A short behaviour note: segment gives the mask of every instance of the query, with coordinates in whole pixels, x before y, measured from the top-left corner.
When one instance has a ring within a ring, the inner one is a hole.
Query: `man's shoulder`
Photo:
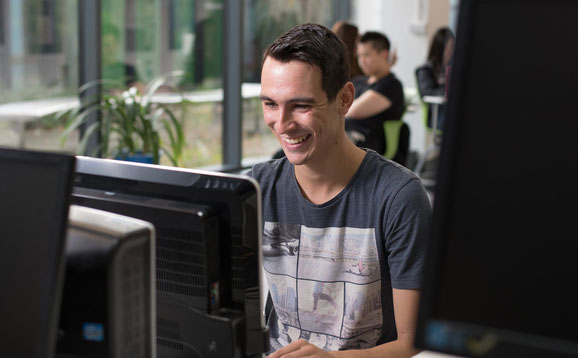
[[[428,196],[420,178],[413,172],[405,167],[374,152],[374,155],[368,158],[371,160],[366,167],[364,172],[366,179],[360,176],[362,184],[359,190],[374,202],[374,205],[380,205],[380,203],[388,203],[390,208],[395,208],[398,212],[404,208],[412,208],[412,210],[425,210],[424,212],[431,210],[431,204]]]
[[[278,159],[273,159],[263,162],[254,165],[249,174],[259,182],[264,181],[276,176],[290,165],[286,157]]]
[[[391,85],[402,86],[402,84],[398,77],[397,77],[393,72],[388,75],[379,79],[377,82],[385,83]]]
[[[373,89],[377,92],[384,94],[389,98],[391,96],[395,98],[400,97],[398,96],[403,96],[403,85],[401,81],[396,77],[394,73],[390,73],[390,74],[377,80],[371,85]]]
[[[412,178],[417,178],[416,174],[404,166],[383,156],[371,149],[366,149],[367,153],[366,155],[367,157],[368,166],[372,168],[371,170],[378,168],[385,171],[390,172],[394,175],[403,177]]]
[[[369,179],[370,178],[379,187],[385,188],[387,190],[397,190],[411,182],[421,185],[421,182],[415,173],[398,163],[386,158],[372,150],[368,150],[365,168],[364,169],[364,176]]]

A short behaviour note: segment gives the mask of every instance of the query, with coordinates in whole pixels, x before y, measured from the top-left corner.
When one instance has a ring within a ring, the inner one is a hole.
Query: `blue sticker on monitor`
[[[432,321],[427,323],[426,330],[426,341],[428,346],[435,349],[446,349],[449,344],[449,333],[446,325],[440,322]]]
[[[426,328],[426,344],[430,349],[445,351],[451,351],[457,354],[465,351],[465,343],[466,339],[465,332],[457,326],[448,323],[435,320],[428,322]]]
[[[100,323],[85,322],[82,326],[82,335],[84,340],[96,342],[104,342],[104,325]]]

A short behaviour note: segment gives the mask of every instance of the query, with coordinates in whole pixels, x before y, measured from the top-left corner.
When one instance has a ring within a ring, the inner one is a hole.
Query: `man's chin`
[[[306,163],[308,158],[308,156],[300,153],[293,153],[286,151],[286,156],[289,162],[294,165],[302,165]]]

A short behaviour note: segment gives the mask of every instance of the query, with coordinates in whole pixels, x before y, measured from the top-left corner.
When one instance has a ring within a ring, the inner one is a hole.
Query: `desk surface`
[[[23,101],[0,104],[0,121],[27,122],[34,121],[46,116],[62,111],[70,110],[79,106],[79,101],[77,97],[59,97],[55,98],[37,100]],[[180,93],[157,93],[152,96],[152,102],[168,104],[181,102],[183,99],[191,102],[200,103],[223,102],[223,89],[212,89],[214,90],[195,91]],[[242,97],[246,99],[249,98],[258,98],[260,94],[260,83],[242,83]]]
[[[41,118],[57,112],[69,110],[78,107],[79,101],[77,97],[61,97],[48,99],[13,102],[2,104],[0,104],[0,120],[7,120],[17,122],[26,122]]]
[[[423,99],[423,102],[431,104],[443,104],[447,101],[446,100],[445,96],[423,96],[422,101]]]
[[[223,101],[224,91],[221,87],[217,89],[199,91],[183,92],[182,95],[178,93],[155,93],[152,97],[152,102],[163,103],[177,103],[184,99],[185,100],[196,103],[211,102],[219,102]],[[260,95],[261,87],[259,83],[243,83],[241,91],[242,98],[246,99],[251,98],[258,98]]]
[[[457,356],[449,355],[431,351],[423,351],[418,354],[412,357],[413,358],[463,358]]]

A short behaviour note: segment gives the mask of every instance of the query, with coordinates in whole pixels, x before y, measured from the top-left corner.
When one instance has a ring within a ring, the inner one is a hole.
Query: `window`
[[[242,57],[225,49],[226,14],[225,0],[100,0],[100,56],[97,60],[84,62],[81,70],[78,47],[80,27],[79,10],[85,18],[94,18],[96,12],[80,9],[77,0],[1,0],[0,5],[0,103],[37,100],[74,101],[78,94],[79,72],[86,76],[87,69],[100,66],[100,79],[114,79],[118,83],[103,85],[103,90],[121,92],[134,85],[142,91],[155,77],[180,71],[178,76],[167,77],[158,92],[166,99],[185,98],[183,104],[170,104],[182,117],[186,140],[186,147],[181,166],[187,167],[215,167],[223,164],[225,138],[238,138],[242,143],[241,155],[244,160],[268,158],[279,149],[279,144],[263,123],[261,105],[259,100],[261,57],[265,47],[284,31],[299,23],[316,22],[330,27],[338,18],[336,12],[337,4],[348,0],[315,1],[299,0],[246,0],[234,4],[240,6],[238,26],[242,35]],[[63,149],[60,139],[64,124],[51,120],[51,116],[33,117],[23,123],[0,112],[0,145],[11,145],[31,148],[75,151],[78,144],[77,138],[69,139]],[[225,82],[223,72],[232,59],[240,63],[242,83],[242,125],[239,130],[229,124],[238,119],[224,118],[223,102]],[[28,102],[19,108],[39,108],[42,104]]]
[[[182,71],[181,75],[174,77],[167,77],[166,81],[159,91],[165,98],[171,95],[176,98],[184,97],[186,102],[174,109],[181,115],[185,132],[186,146],[182,166],[187,167],[195,167],[221,164],[222,159],[221,136],[223,122],[222,115],[223,19],[223,0],[123,0],[102,0],[101,69],[102,77],[123,78],[126,86],[135,84],[142,90],[156,77],[176,71]],[[112,42],[109,34],[117,29],[117,39]],[[161,163],[167,164],[161,156]]]
[[[62,130],[62,124],[52,122],[50,116],[42,116],[42,110],[59,104],[59,98],[73,96],[78,85],[77,14],[77,0],[67,0],[6,1],[0,1],[0,107],[0,145],[9,146],[22,146],[30,148],[62,150],[59,137]],[[42,103],[35,102],[42,99]]]

